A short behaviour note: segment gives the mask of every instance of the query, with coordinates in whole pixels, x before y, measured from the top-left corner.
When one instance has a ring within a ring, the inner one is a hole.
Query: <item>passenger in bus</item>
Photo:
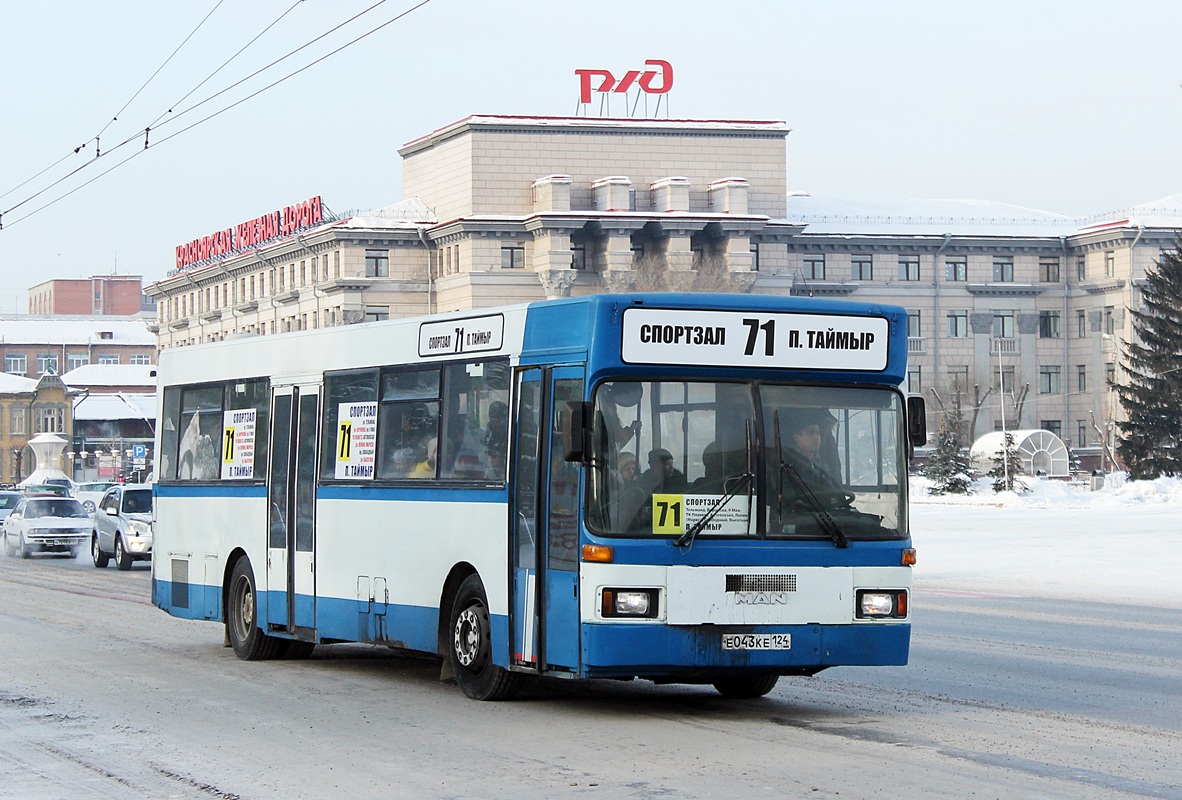
[[[619,408],[635,408],[639,406],[643,391],[642,384],[634,382],[616,382],[608,385],[605,391],[608,402],[600,404],[604,423],[609,439],[615,452],[620,452],[634,437],[639,435],[641,423],[638,417],[625,426],[621,420]]]
[[[824,439],[832,437],[832,428],[836,421],[829,412],[823,409],[800,409],[786,417],[786,425],[781,429],[784,435],[782,461],[785,470],[783,511],[809,511],[812,504],[807,496],[810,492],[825,509],[848,508],[852,498],[826,468],[822,455]]]
[[[725,454],[716,441],[712,441],[703,449],[702,458],[704,474],[693,482],[690,488],[693,492],[701,494],[725,494],[726,471],[725,466]]]
[[[661,448],[650,450],[648,457],[649,468],[641,476],[639,480],[646,490],[652,493],[673,493],[684,492],[688,485],[685,475],[675,467],[672,454],[668,450]]]
[[[438,440],[433,438],[428,441],[423,458],[410,472],[408,477],[415,479],[427,479],[434,478],[436,474]]]

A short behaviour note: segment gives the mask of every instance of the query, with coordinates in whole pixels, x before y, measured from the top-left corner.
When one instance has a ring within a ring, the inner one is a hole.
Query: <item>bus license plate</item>
[[[773,633],[769,634],[722,634],[722,646],[724,650],[786,650],[791,649],[791,634],[783,633]]]

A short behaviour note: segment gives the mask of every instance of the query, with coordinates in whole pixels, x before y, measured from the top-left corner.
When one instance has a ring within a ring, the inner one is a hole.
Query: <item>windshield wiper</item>
[[[714,517],[743,487],[747,487],[747,533],[750,533],[754,473],[752,461],[752,448],[751,423],[749,419],[745,424],[746,456],[747,468],[745,472],[730,476],[724,479],[723,484],[724,489],[733,482],[733,486],[710,507],[703,516],[681,536],[674,540],[674,545],[680,547],[692,544],[696,537]]]
[[[750,508],[751,486],[754,474],[750,472],[744,472],[725,478],[724,485],[734,482],[734,487],[718,498],[698,521],[683,534],[674,541],[674,545],[680,547],[691,544],[696,537],[717,514],[744,486],[748,487],[748,499]],[[749,531],[750,525],[750,512],[749,510],[747,522]]]
[[[808,509],[813,515],[824,532],[828,534],[838,548],[849,548],[849,541],[841,527],[824,508],[806,482],[793,465],[784,459],[780,433],[779,414],[778,409],[773,416],[775,444],[779,466],[778,494],[777,499],[777,514],[782,525],[784,496],[783,487],[783,475],[788,474],[800,495],[806,502]]]

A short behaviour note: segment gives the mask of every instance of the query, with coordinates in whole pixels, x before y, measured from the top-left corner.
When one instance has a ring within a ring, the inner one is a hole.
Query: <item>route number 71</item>
[[[762,323],[757,319],[744,319],[743,324],[749,329],[744,354],[748,356],[754,356],[761,331],[764,339],[763,346],[763,355],[769,357],[774,355],[774,334],[775,320],[769,320]]]

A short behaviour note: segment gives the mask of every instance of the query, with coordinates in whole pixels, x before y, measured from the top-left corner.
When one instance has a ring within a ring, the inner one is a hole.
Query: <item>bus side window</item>
[[[507,474],[509,375],[508,362],[498,361],[447,365],[444,371],[442,438],[439,443],[440,475],[445,478],[504,482]]]

